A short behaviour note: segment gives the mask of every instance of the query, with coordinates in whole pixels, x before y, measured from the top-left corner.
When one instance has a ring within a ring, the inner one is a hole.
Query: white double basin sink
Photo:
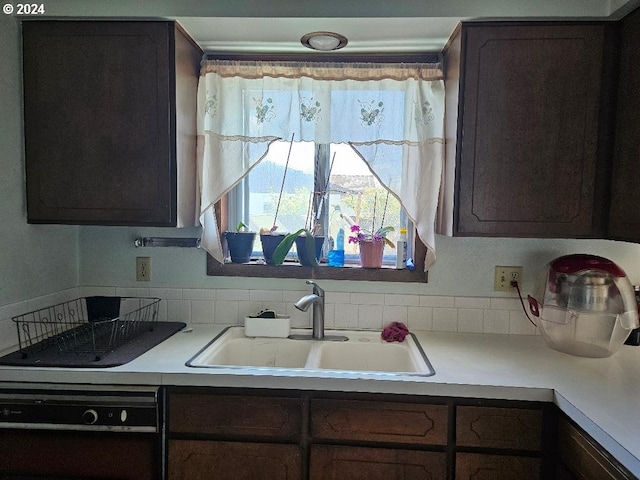
[[[325,331],[326,336],[335,335],[346,336],[348,341],[325,341],[309,339],[302,340],[289,338],[245,337],[244,327],[228,327],[199,352],[186,365],[191,367],[212,368],[243,368],[320,370],[370,372],[403,375],[432,376],[435,372],[415,336],[411,333],[401,342],[387,342],[381,339],[380,332],[364,331]],[[296,330],[291,333],[309,333],[304,330]]]

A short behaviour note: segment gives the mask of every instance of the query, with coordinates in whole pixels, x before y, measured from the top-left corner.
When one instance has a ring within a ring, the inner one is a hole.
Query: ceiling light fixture
[[[340,49],[347,45],[347,38],[339,34],[331,32],[313,32],[305,35],[301,38],[301,44],[308,48],[321,51],[332,51]]]

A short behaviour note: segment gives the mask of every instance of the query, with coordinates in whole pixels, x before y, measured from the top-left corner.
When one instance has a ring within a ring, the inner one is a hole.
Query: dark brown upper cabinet
[[[615,148],[613,167],[611,198],[611,208],[609,220],[609,238],[640,242],[640,79],[640,8],[636,10],[622,20],[621,36]]]
[[[201,51],[173,22],[71,21],[25,21],[23,25],[25,154],[26,161],[28,222],[33,223],[176,226],[177,176],[183,174],[195,175],[196,125],[196,93]]]
[[[444,54],[447,73],[448,129],[457,131],[457,135],[448,135],[447,154],[451,160],[455,149],[456,167],[456,192],[454,212],[454,235],[464,236],[547,237],[595,237],[603,235],[609,177],[606,138],[599,127],[610,110],[603,107],[603,88],[609,76],[602,73],[608,62],[603,52],[611,40],[607,25],[603,23],[549,22],[464,23],[453,38]]]

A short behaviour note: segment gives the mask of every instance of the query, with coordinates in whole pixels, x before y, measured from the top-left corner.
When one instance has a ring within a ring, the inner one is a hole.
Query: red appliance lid
[[[559,273],[570,274],[574,274],[581,271],[590,270],[600,270],[606,272],[615,277],[625,277],[626,275],[624,271],[612,261],[602,257],[586,254],[573,254],[559,257],[552,261],[550,265],[551,269]]]

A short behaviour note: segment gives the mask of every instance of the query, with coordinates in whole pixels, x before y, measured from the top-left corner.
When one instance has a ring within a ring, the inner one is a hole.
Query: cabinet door
[[[638,9],[622,21],[622,40],[620,57],[619,90],[617,106],[616,141],[613,168],[612,193],[610,219],[608,236],[612,238],[631,241],[640,241],[640,177],[640,48],[640,9]]]
[[[571,473],[581,480],[628,480],[634,477],[614,460],[610,459],[600,446],[563,418],[559,421],[558,434],[558,447],[561,460]]]
[[[39,21],[23,23],[24,53],[25,153],[26,159],[28,221],[34,223],[58,223],[140,225],[175,225],[175,142],[172,110],[175,103],[175,88],[173,76],[174,26],[168,22],[59,22]]]
[[[469,236],[589,237],[595,234],[594,225],[601,229],[601,219],[593,204],[597,189],[597,146],[600,90],[603,58],[604,26],[590,24],[518,25],[463,25],[461,102],[458,135],[457,199],[455,213],[455,234]]]
[[[310,468],[310,480],[369,480],[373,479],[396,480],[446,480],[446,454],[442,452],[433,452],[339,446],[313,445],[311,449]]]
[[[301,464],[299,447],[292,445],[206,441],[173,440],[168,443],[168,480],[301,480]]]

